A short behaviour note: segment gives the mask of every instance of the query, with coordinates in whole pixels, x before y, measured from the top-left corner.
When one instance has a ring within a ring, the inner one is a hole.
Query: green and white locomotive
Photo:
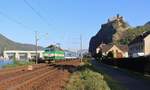
[[[44,52],[43,55],[45,60],[48,61],[58,61],[66,59],[64,57],[65,52],[64,54],[64,52],[61,48],[54,45],[51,45],[47,47],[47,49],[46,47]]]

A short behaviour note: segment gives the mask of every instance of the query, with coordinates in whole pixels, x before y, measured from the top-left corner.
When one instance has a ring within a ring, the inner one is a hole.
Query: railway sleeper
[[[7,88],[9,85],[9,87],[17,84],[17,83],[21,83],[32,78],[32,77],[37,75],[38,74],[42,74],[40,73],[46,71],[44,70],[45,68],[41,69],[40,68],[40,72],[39,70],[34,72],[29,73],[18,76],[17,75],[14,79],[14,77],[10,79],[6,80],[5,81],[0,83],[0,87],[1,87],[5,88],[3,87]],[[49,70],[49,67],[46,69]]]
[[[30,90],[31,87],[33,87],[34,82],[37,82],[39,78],[40,79],[42,80],[43,78],[41,77],[46,77],[44,76],[51,74],[49,73],[53,73],[56,69],[53,70],[49,71],[48,71],[40,75],[33,78],[22,83],[15,86],[16,87],[12,87],[9,89],[13,90],[17,90],[15,89],[20,90],[27,90],[28,86],[29,88],[29,90]],[[36,85],[36,84],[35,83],[35,85]]]

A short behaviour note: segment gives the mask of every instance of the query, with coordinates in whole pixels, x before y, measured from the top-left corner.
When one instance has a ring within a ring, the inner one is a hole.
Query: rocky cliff
[[[94,53],[96,52],[96,48],[102,43],[108,44],[111,43],[117,43],[117,41],[118,41],[124,37],[124,32],[128,29],[129,25],[124,21],[122,16],[117,15],[117,16],[110,19],[109,18],[107,23],[101,25],[101,28],[96,35],[91,38],[89,46],[89,52],[93,54]]]

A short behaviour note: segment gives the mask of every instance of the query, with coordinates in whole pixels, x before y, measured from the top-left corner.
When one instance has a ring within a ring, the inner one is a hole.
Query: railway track
[[[58,88],[60,89],[65,83],[64,79],[66,81],[70,74],[68,70],[73,67],[69,67],[73,65],[75,66],[79,65],[79,61],[64,61],[66,62],[61,62],[49,65],[40,65],[35,66],[33,70],[31,71],[25,71],[21,72],[20,70],[22,70],[19,68],[18,68],[19,70],[10,70],[9,73],[5,73],[1,74],[0,75],[6,75],[6,77],[1,80],[0,81],[0,90],[58,90]],[[23,69],[24,67],[21,68]],[[57,88],[57,89],[53,89],[56,88]],[[67,70],[64,70],[65,69]]]
[[[7,70],[0,73],[0,81],[1,81],[7,78],[16,76],[22,74],[29,72],[27,69],[27,66],[23,66],[25,67],[22,67],[10,70]],[[40,68],[48,66],[46,65],[42,64],[44,65],[33,65],[34,70],[40,69]]]
[[[56,69],[52,69],[54,70],[50,70],[41,74],[36,76],[37,77],[33,77],[32,79],[27,80],[27,81],[17,85],[14,87],[9,88],[9,90],[31,90],[29,89],[38,90],[36,89],[40,90],[40,88],[42,88],[46,86],[47,83],[48,85],[48,80],[50,80],[50,78],[48,78],[48,77],[56,75],[57,71],[56,73]]]
[[[21,66],[12,68],[1,69],[0,72],[1,72],[0,75],[7,74],[7,73],[11,73],[23,70],[27,68],[27,66]],[[33,67],[36,68],[38,67],[45,66],[45,64],[37,64],[39,65],[33,64]]]
[[[54,67],[50,67],[46,66],[48,67],[43,67],[39,69],[26,73],[21,74],[13,77],[8,78],[2,81],[0,81],[0,90],[5,90],[8,88],[6,87],[11,87],[23,82],[27,82],[25,81],[32,79],[33,77],[37,77],[36,76],[41,74],[42,73],[47,72],[47,71],[52,69]]]

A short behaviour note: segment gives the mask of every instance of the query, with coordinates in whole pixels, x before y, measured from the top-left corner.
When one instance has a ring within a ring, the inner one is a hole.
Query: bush
[[[103,78],[103,76],[101,74],[94,72],[89,69],[84,69],[86,70],[82,70],[73,74],[66,88],[64,89],[67,90],[110,90],[110,89],[107,84]]]

